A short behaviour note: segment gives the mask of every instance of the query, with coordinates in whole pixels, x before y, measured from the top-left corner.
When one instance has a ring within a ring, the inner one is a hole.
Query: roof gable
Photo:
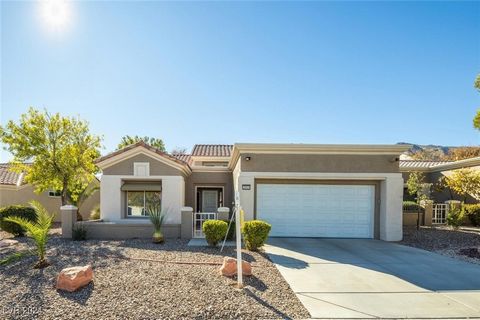
[[[176,157],[163,152],[147,144],[142,141],[131,145],[111,153],[96,160],[96,164],[103,170],[121,162],[125,161],[130,158],[137,156],[135,155],[143,154],[160,162],[166,164],[179,170],[186,174],[192,173],[188,163]]]
[[[119,161],[110,166],[103,168],[102,174],[105,176],[111,175],[130,176],[135,176],[135,164],[140,163],[148,163],[148,176],[174,176],[185,175],[184,171],[176,166],[156,158],[149,154],[142,152],[133,154],[131,157],[126,158],[121,161]]]

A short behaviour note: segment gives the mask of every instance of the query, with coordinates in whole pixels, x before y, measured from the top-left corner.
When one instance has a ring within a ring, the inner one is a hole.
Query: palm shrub
[[[452,206],[449,211],[446,218],[447,222],[447,224],[455,229],[458,229],[463,222],[464,220],[465,215],[465,211],[463,207],[453,206]]]
[[[253,251],[258,251],[259,248],[263,246],[268,237],[269,233],[271,229],[271,225],[264,221],[258,220],[251,220],[253,221],[248,221],[243,224],[242,228],[242,232],[244,239],[246,249]]]
[[[7,221],[5,218],[10,217],[18,217],[23,218],[33,223],[36,219],[36,213],[34,208],[26,206],[17,205],[8,206],[0,209],[0,229],[1,229],[16,236],[24,236],[26,231],[23,227],[15,223]]]
[[[216,246],[225,236],[227,234],[228,226],[227,222],[220,220],[215,220],[211,219],[213,220],[208,220],[203,223],[202,225],[202,229],[206,239],[207,243],[211,246]]]
[[[38,262],[33,266],[36,268],[42,268],[48,266],[49,264],[45,257],[46,248],[46,244],[48,239],[48,232],[52,224],[54,218],[54,214],[49,214],[45,208],[37,201],[33,201],[29,203],[36,212],[36,221],[31,221],[23,217],[19,217],[15,216],[5,218],[5,221],[11,222],[17,224],[26,230],[29,236],[35,241],[38,258]]]
[[[156,205],[152,205],[147,208],[147,213],[154,228],[154,233],[152,239],[153,243],[163,243],[164,241],[164,237],[161,230],[166,214],[165,212],[161,210],[160,206]]]

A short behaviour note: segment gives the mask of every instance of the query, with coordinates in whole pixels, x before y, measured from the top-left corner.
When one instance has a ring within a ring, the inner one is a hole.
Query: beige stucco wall
[[[169,165],[161,162],[148,156],[144,154],[138,154],[122,161],[107,168],[103,169],[103,175],[134,175],[134,162],[150,162],[150,175],[165,176],[171,176],[184,175],[180,170]]]
[[[195,187],[204,186],[216,186],[224,188],[224,202],[223,206],[226,207],[232,208],[233,194],[233,181],[232,172],[194,172],[186,179],[185,190],[185,205],[196,209],[195,196]]]
[[[169,211],[164,223],[171,224],[181,224],[181,216],[180,209],[184,206],[185,196],[185,181],[183,176],[159,176],[137,177],[129,175],[103,175],[101,181],[101,186],[100,190],[101,196],[101,218],[106,221],[112,221],[116,222],[137,219],[146,219],[148,222],[148,218],[125,218],[124,193],[121,189],[122,183],[127,180],[144,181],[152,180],[153,181],[161,181],[162,187],[162,209]]]
[[[91,212],[95,207],[100,205],[100,190],[96,190],[89,198],[87,198],[79,208],[79,211],[83,218],[83,220],[88,220],[90,217]]]
[[[379,217],[378,223],[379,227],[379,238],[388,241],[398,241],[402,239],[402,216],[403,180],[400,173],[327,173],[311,172],[307,173],[301,172],[267,172],[263,173],[253,172],[240,172],[238,175],[238,185],[236,189],[239,193],[240,203],[245,213],[245,220],[255,219],[255,181],[259,179],[301,179],[324,180],[325,184],[329,180],[333,181],[344,180],[365,180],[380,181],[380,194]],[[247,184],[251,186],[251,190],[242,190],[242,184]]]
[[[403,225],[406,226],[416,226],[417,224],[418,213],[412,212],[404,212],[403,215]],[[423,224],[423,213],[420,213],[420,220],[422,226]]]
[[[364,172],[362,173],[379,172],[383,172],[388,173],[399,172],[399,161],[394,161],[395,157],[391,155],[341,155],[319,154],[250,154],[246,153],[241,155],[241,172],[326,172],[347,173]],[[252,157],[250,161],[243,160],[248,156]]]
[[[390,174],[381,174],[385,177],[381,184],[380,215],[380,239],[387,241],[401,241],[403,237],[402,213],[403,215],[403,179],[401,173],[392,173]]]
[[[55,214],[55,221],[57,222],[61,221],[60,209],[61,203],[60,197],[49,197],[47,192],[43,192],[39,194],[35,193],[33,185],[25,185],[18,188],[12,186],[10,187],[0,186],[0,207],[11,205],[27,205],[30,201],[34,200],[39,202],[46,208],[48,212]],[[80,208],[80,212],[84,219],[88,219],[90,212],[96,205],[100,203],[100,192],[97,191],[88,199],[84,202]]]
[[[0,207],[11,205],[28,205],[29,202],[33,200],[40,202],[47,210],[49,212],[55,214],[55,221],[60,221],[60,213],[61,199],[56,197],[49,197],[47,192],[43,192],[39,194],[34,192],[34,187],[30,185],[26,185],[17,189],[0,187]]]
[[[153,234],[153,226],[148,219],[145,221],[129,221],[124,223],[102,222],[77,222],[77,224],[81,224],[85,226],[87,230],[87,239],[114,239],[147,238],[151,238]],[[181,224],[164,224],[161,229],[165,238],[179,238],[181,234]]]

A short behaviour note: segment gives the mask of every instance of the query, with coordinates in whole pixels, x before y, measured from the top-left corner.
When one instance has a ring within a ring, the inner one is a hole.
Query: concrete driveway
[[[265,249],[269,256],[313,318],[447,318],[480,317],[480,265],[463,262],[423,250],[377,240],[290,238],[270,238]]]

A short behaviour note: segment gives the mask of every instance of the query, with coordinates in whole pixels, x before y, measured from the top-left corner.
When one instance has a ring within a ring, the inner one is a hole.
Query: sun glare
[[[53,28],[57,29],[64,28],[70,21],[71,16],[71,12],[70,3],[65,0],[41,0],[41,7],[42,15],[43,19],[47,25]]]

